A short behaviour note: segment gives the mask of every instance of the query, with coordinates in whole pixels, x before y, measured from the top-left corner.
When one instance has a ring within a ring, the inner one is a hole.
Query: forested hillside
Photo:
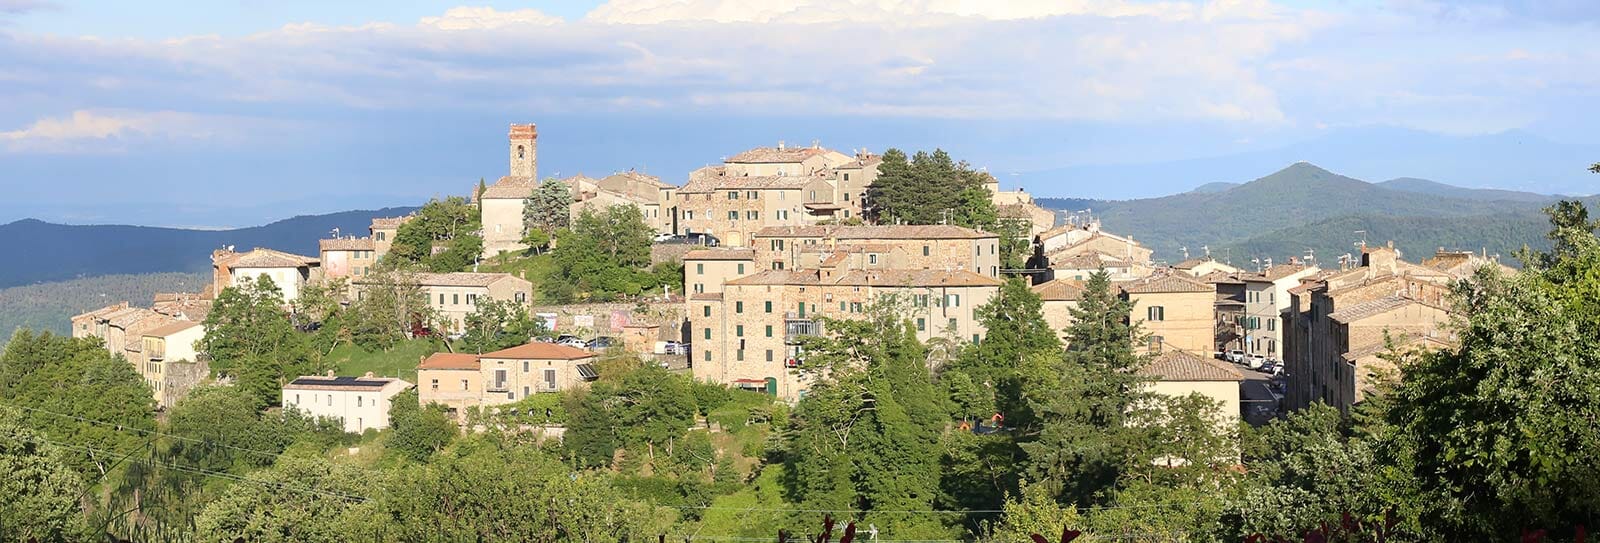
[[[1409,254],[1421,256],[1440,246],[1455,249],[1482,249],[1507,255],[1524,245],[1543,248],[1546,224],[1541,209],[1559,198],[1519,192],[1460,188],[1424,180],[1404,179],[1375,184],[1335,174],[1304,161],[1242,185],[1218,191],[1195,191],[1158,198],[1120,201],[1041,199],[1042,205],[1068,211],[1087,209],[1110,231],[1131,236],[1156,250],[1156,258],[1173,263],[1182,258],[1180,248],[1187,247],[1192,255],[1207,247],[1215,254],[1230,251],[1235,260],[1258,256],[1281,258],[1312,250],[1326,260],[1351,251],[1364,234],[1369,243],[1393,240]]]
[[[17,328],[27,328],[64,334],[69,332],[69,320],[71,316],[88,310],[126,300],[135,305],[148,306],[156,292],[197,292],[207,279],[206,275],[185,273],[156,273],[136,275],[119,274],[0,289],[0,347],[6,343]]]
[[[366,235],[372,218],[404,215],[416,209],[407,207],[351,211],[322,215],[300,216],[261,226],[230,230],[203,230],[111,225],[61,225],[28,219],[0,225],[0,253],[22,257],[0,262],[0,288],[34,283],[103,275],[172,272],[198,273],[209,269],[211,250],[232,244],[243,251],[253,247],[265,247],[308,255],[317,255],[317,242],[336,228],[343,234]]]

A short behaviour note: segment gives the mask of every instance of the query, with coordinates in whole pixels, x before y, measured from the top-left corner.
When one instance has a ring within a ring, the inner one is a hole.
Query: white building
[[[391,399],[399,393],[411,387],[411,383],[395,378],[375,378],[370,372],[362,377],[328,376],[301,376],[282,388],[282,404],[285,409],[297,409],[313,417],[328,417],[342,420],[345,432],[361,433],[369,429],[382,429],[388,426]]]

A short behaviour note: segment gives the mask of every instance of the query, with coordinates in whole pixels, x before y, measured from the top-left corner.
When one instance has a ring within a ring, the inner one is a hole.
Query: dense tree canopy
[[[61,447],[52,444],[26,424],[27,417],[20,411],[0,405],[0,473],[6,474],[0,480],[0,539],[11,541],[37,541],[43,543],[78,541],[86,538],[85,518],[78,501],[85,485],[79,474],[68,467]]]
[[[572,215],[571,208],[573,202],[572,188],[563,182],[552,178],[547,178],[533,190],[531,196],[524,204],[523,216],[526,235],[523,242],[536,251],[547,246],[554,238],[556,232],[569,227]]]
[[[546,298],[556,301],[605,301],[621,296],[637,295],[658,289],[664,285],[674,287],[682,284],[682,269],[666,264],[652,268],[650,252],[653,231],[636,205],[610,206],[600,213],[586,209],[574,219],[571,228],[557,232],[553,254],[556,270],[540,285]]]
[[[213,372],[236,380],[238,386],[256,395],[264,405],[278,403],[280,386],[297,376],[317,373],[320,357],[311,348],[309,336],[298,331],[286,311],[281,291],[268,276],[264,275],[234,287],[225,288],[218,296],[204,322],[206,334],[199,344],[211,358],[210,366]]]
[[[430,201],[417,211],[412,219],[400,225],[388,256],[409,262],[420,264],[429,271],[442,273],[468,271],[483,252],[480,209],[461,197],[449,197],[442,200],[436,199]]]

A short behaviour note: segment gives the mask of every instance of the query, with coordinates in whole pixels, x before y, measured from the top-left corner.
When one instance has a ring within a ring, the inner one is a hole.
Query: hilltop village
[[[1250,536],[1299,537],[1345,518],[1344,529],[1368,534],[1396,514],[1387,500],[1408,500],[1410,541],[1489,528],[1434,523],[1429,507],[1487,510],[1435,501],[1444,469],[1405,440],[1454,435],[1455,416],[1429,409],[1476,395],[1454,381],[1496,364],[1453,367],[1495,341],[1586,341],[1579,323],[1539,336],[1520,315],[1593,303],[1582,295],[1552,303],[1568,264],[1593,245],[1593,225],[1577,203],[1551,209],[1557,250],[1521,257],[1539,266],[1514,270],[1487,253],[1440,248],[1428,255],[1403,255],[1391,242],[1366,244],[1328,263],[1303,255],[1219,256],[1205,249],[1167,263],[1141,240],[1107,230],[1092,214],[1057,212],[943,152],[832,150],[817,143],[750,148],[673,181],[632,170],[601,176],[539,177],[537,127],[514,123],[507,134],[507,175],[471,183],[404,216],[374,218],[365,233],[330,232],[314,256],[261,247],[217,247],[204,289],[117,303],[71,317],[72,340],[19,332],[0,367],[0,391],[42,389],[28,417],[69,417],[79,470],[118,473],[106,500],[129,500],[136,515],[106,521],[112,534],[174,529],[218,540],[327,532],[333,539],[610,541],[763,537],[824,523],[814,541],[837,529],[892,540],[1020,541],[1074,529],[1139,541],[1234,540]],[[42,359],[52,348],[73,365],[110,360],[83,382],[95,391],[68,412],[48,371],[32,386],[11,367],[54,368]],[[104,455],[152,443],[153,459],[119,471]],[[498,504],[514,502],[540,512],[532,517],[494,520]],[[1538,518],[1561,523],[1588,509],[1574,504]],[[244,482],[223,491],[207,486],[215,477]],[[1555,382],[1526,371],[1496,378]],[[122,423],[110,405],[133,404]],[[245,492],[258,482],[283,492]],[[321,501],[296,501],[313,486]],[[122,386],[103,375],[129,371]]]

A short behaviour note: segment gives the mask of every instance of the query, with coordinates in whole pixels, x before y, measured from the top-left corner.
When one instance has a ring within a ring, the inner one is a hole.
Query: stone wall
[[[532,306],[529,312],[537,318],[553,313],[556,321],[555,334],[577,333],[581,337],[608,336],[621,338],[624,331],[620,325],[635,324],[660,325],[659,341],[681,340],[680,326],[684,321],[685,306],[681,298],[668,301],[641,303],[608,303]],[[623,322],[613,327],[613,313],[620,313]]]

